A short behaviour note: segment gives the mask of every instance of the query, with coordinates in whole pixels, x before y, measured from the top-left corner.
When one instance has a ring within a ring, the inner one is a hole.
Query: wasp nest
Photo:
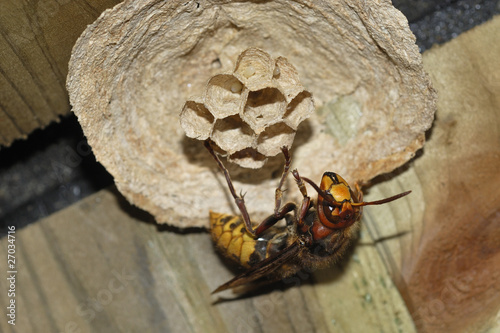
[[[229,199],[225,182],[201,142],[186,135],[200,139],[209,137],[241,165],[257,167],[278,151],[281,145],[289,145],[301,120],[310,115],[298,128],[293,146],[293,165],[302,175],[318,181],[324,171],[338,172],[348,181],[366,181],[382,173],[389,172],[409,160],[424,143],[424,133],[432,124],[436,95],[422,66],[421,57],[405,17],[392,6],[390,0],[374,1],[369,7],[362,1],[329,1],[281,0],[258,1],[204,0],[194,1],[128,0],[106,11],[84,32],[75,45],[69,65],[68,88],[71,103],[95,156],[113,176],[118,189],[131,202],[154,215],[158,222],[172,224],[180,227],[208,226],[208,211],[236,212],[233,201]],[[252,170],[229,166],[236,190],[246,192],[245,200],[252,216],[257,219],[274,211],[274,190],[282,170],[282,156],[276,155],[260,168]],[[301,199],[290,178],[286,199]],[[283,58],[272,59],[259,48],[273,55],[286,57],[296,70]],[[298,71],[302,83],[311,94],[304,90],[296,78]],[[179,114],[183,108],[183,129],[179,124]],[[312,94],[316,109],[311,114]],[[203,96],[193,101],[190,96]]]
[[[312,114],[314,105],[311,95],[301,84],[296,69],[283,57],[273,58],[263,50],[256,48],[250,48],[239,54],[234,71],[228,74],[218,74],[209,79],[201,101],[186,101],[181,113],[181,124],[188,137],[203,140],[210,138],[223,152],[229,155],[229,160],[244,167],[253,168],[262,167],[267,158],[278,154],[282,146],[291,147],[298,125]]]

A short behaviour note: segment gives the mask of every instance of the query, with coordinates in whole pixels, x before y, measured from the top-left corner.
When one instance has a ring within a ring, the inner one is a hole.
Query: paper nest
[[[71,104],[96,158],[114,178],[117,188],[130,202],[153,215],[158,222],[180,227],[207,227],[209,210],[236,213],[237,209],[217,166],[198,140],[189,138],[179,124],[179,114],[184,107],[182,123],[189,136],[213,141],[229,158],[258,169],[247,169],[227,163],[236,190],[247,194],[245,199],[252,218],[257,220],[270,214],[274,207],[273,195],[283,168],[283,158],[276,154],[282,145],[289,145],[301,120],[292,148],[292,167],[298,169],[302,175],[319,182],[324,171],[336,172],[349,182],[365,182],[377,176],[391,171],[407,162],[424,143],[426,130],[431,126],[436,108],[436,92],[423,68],[421,56],[405,17],[387,1],[377,2],[377,6],[366,6],[363,2],[315,1],[250,1],[243,4],[237,1],[195,2],[141,0],[123,2],[102,14],[80,37],[72,50],[67,85]],[[301,194],[288,176],[286,200],[301,200]],[[273,59],[256,48],[239,54],[250,47],[259,47],[275,57],[284,55],[300,73],[301,85],[293,68],[284,58]],[[313,113],[310,91],[313,95],[316,108]]]

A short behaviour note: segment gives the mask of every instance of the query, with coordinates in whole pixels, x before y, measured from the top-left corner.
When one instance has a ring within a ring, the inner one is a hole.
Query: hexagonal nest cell
[[[203,97],[200,98],[202,105],[192,101],[187,101],[180,114],[181,124],[188,137],[203,140],[209,138],[228,156],[230,161],[247,168],[261,168],[269,157],[277,155],[283,146],[291,147],[299,123],[308,118],[315,109],[311,93],[305,90],[301,84],[296,69],[283,57],[273,59],[266,51],[253,47],[242,52],[237,59],[234,71],[229,74],[218,74],[209,79]],[[195,104],[198,112],[192,112]],[[215,123],[206,120],[215,118]],[[209,117],[204,111],[209,111]]]

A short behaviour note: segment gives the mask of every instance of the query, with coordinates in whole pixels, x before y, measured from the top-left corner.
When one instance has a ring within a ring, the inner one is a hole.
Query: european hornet
[[[384,204],[408,195],[411,190],[385,199],[369,202],[363,202],[363,194],[356,182],[354,192],[347,182],[339,175],[333,172],[324,172],[319,186],[309,179],[300,175],[296,169],[291,172],[303,197],[301,205],[289,202],[282,206],[282,187],[290,169],[291,157],[287,147],[281,147],[285,160],[284,170],[275,193],[275,212],[254,228],[246,208],[243,195],[237,195],[228,172],[211,146],[211,142],[207,139],[205,146],[213,157],[224,174],[230,191],[241,213],[241,217],[237,216],[210,212],[211,235],[217,247],[223,254],[248,270],[218,287],[213,293],[232,288],[254,284],[274,282],[290,276],[303,269],[313,270],[327,267],[339,260],[358,233],[363,206]],[[315,206],[307,193],[305,183],[309,184],[319,194]],[[274,226],[281,219],[285,219],[286,226]]]

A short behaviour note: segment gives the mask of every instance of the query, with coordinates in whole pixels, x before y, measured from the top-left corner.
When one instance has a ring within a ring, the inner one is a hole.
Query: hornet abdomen
[[[278,253],[287,246],[287,242],[288,234],[285,227],[272,227],[257,238],[254,238],[246,231],[244,222],[240,216],[216,213],[211,211],[210,218],[211,234],[215,245],[222,254],[242,266],[248,268],[265,259]]]

